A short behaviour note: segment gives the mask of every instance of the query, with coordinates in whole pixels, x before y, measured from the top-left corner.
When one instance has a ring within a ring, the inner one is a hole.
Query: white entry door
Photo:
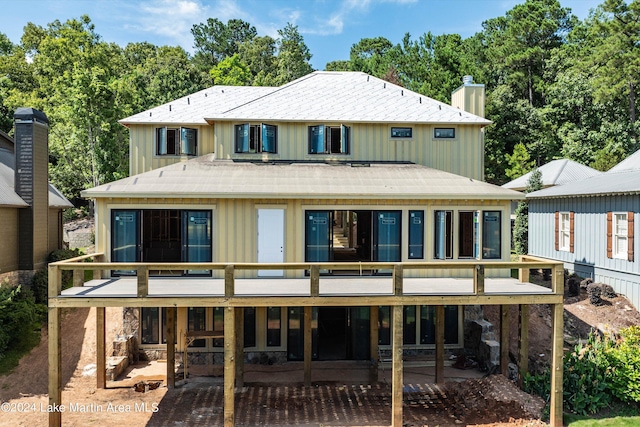
[[[284,262],[284,209],[258,209],[258,252],[257,257],[259,263],[280,263]],[[283,277],[283,270],[258,270],[258,276],[263,277]]]

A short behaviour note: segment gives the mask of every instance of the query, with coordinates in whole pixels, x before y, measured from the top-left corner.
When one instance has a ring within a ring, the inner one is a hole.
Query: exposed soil
[[[163,386],[140,393],[131,388],[96,389],[95,360],[95,309],[75,309],[64,312],[62,327],[63,358],[62,381],[65,385],[62,396],[65,411],[62,415],[64,426],[109,425],[148,426],[203,425],[221,425],[223,418],[223,396],[221,382],[191,382],[172,391]],[[356,384],[316,384],[308,389],[298,384],[277,384],[250,383],[236,394],[236,425],[389,425],[391,420],[391,390],[387,384],[366,385]],[[493,426],[545,426],[539,419],[543,403],[538,399],[520,391],[509,381],[500,375],[442,385],[406,384],[404,392],[404,421],[407,426],[439,425],[444,426],[464,425]],[[0,426],[23,426],[46,425],[48,420],[47,373],[47,335],[45,327],[40,345],[22,359],[19,366],[8,375],[0,377]],[[613,331],[634,324],[640,324],[640,315],[624,297],[616,297],[597,307],[590,304],[583,290],[579,297],[566,298],[565,315],[565,348],[569,349],[579,339],[586,339],[592,328]],[[530,364],[534,369],[548,363],[550,350],[550,312],[547,305],[531,306],[530,329]],[[107,343],[112,340],[121,327],[121,310],[107,307]],[[517,313],[515,307],[512,312],[510,352],[515,356],[517,352]],[[498,307],[486,306],[484,316],[498,324]]]

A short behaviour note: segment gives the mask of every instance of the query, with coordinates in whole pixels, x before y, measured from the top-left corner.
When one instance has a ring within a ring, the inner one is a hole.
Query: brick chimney
[[[48,138],[49,122],[44,112],[31,108],[18,108],[14,115],[15,137],[15,192],[30,206],[19,210],[18,224],[19,228],[18,269],[23,270],[36,270],[45,267],[48,253]]]

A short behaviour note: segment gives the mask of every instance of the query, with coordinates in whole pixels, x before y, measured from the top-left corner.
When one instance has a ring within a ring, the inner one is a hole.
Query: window
[[[156,128],[156,155],[189,155],[193,156],[197,155],[197,129],[187,128],[171,128],[164,127],[160,128]]]
[[[478,216],[480,214],[476,211],[461,211],[459,214],[459,233],[458,237],[459,249],[459,258],[476,258],[478,255]]]
[[[410,211],[409,214],[409,259],[422,259],[424,256],[424,211]]]
[[[574,252],[574,212],[559,212],[555,211],[555,251],[561,251]]]
[[[349,146],[349,127],[343,125],[339,126],[333,126],[317,125],[309,127],[309,154],[349,154],[350,147]]]
[[[391,130],[391,138],[412,138],[412,128],[410,127],[392,127]]]
[[[501,211],[483,211],[483,225],[482,229],[483,239],[483,259],[501,259]]]
[[[403,306],[403,345],[435,345],[436,321],[436,306]],[[457,345],[461,344],[459,335],[461,318],[460,313],[459,306],[455,305],[451,306],[445,306],[445,314],[444,318],[445,332],[445,344]],[[379,345],[391,345],[391,310],[389,306],[381,306],[379,309]]]
[[[623,259],[630,261],[634,261],[634,212],[607,212],[607,257]]]
[[[158,307],[143,307],[141,310],[141,344],[155,344],[166,343],[166,308],[159,309]],[[162,325],[162,332],[160,329],[160,325]]]
[[[559,241],[560,246],[558,250],[569,251],[570,247],[570,216],[568,212],[562,212],[560,214]]]
[[[453,128],[435,128],[434,131],[434,138],[446,138],[451,139],[455,138],[455,129]]]
[[[403,306],[403,344],[406,345],[416,344],[416,333],[417,329],[416,322],[416,306]]]
[[[277,126],[266,124],[255,125],[247,124],[235,125],[235,153],[277,153]]]
[[[435,246],[434,249],[435,259],[449,259],[453,258],[453,238],[452,234],[453,226],[453,215],[452,211],[435,211],[434,232],[434,242]]]
[[[267,307],[267,347],[277,347],[281,346],[281,307]]]

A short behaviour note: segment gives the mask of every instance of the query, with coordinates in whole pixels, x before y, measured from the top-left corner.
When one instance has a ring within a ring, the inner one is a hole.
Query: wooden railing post
[[[137,271],[137,297],[148,297],[148,279],[149,277],[148,268],[145,264],[141,266],[138,266]]]
[[[235,269],[234,265],[227,265],[225,268],[225,297],[229,298],[234,296],[235,292]]]
[[[393,270],[393,278],[394,296],[403,296],[403,264],[395,264]]]
[[[564,291],[564,264],[555,264],[552,269],[552,292],[555,294],[562,294]]]
[[[96,280],[101,279],[102,277],[102,270],[98,269],[94,269],[93,272],[93,279]],[[102,255],[97,255],[95,256],[94,257],[94,262],[99,263],[99,262],[103,262],[104,258],[104,256]]]
[[[319,296],[319,277],[320,279],[319,269],[318,265],[311,265],[310,270],[310,295],[313,296]]]
[[[485,272],[484,265],[480,264],[475,266],[474,273],[474,293],[477,295],[483,295],[485,291]]]
[[[530,276],[529,278],[530,273],[530,269],[528,268],[524,268],[520,267],[518,270],[518,275],[519,279],[518,280],[522,283],[526,283],[530,281]],[[519,256],[519,261],[522,262],[526,262],[526,258],[522,255]]]
[[[84,284],[84,276],[85,270],[81,270],[75,269],[77,270],[73,270],[73,287],[82,287]]]
[[[48,298],[54,298],[61,294],[62,286],[62,272],[59,266],[49,265],[48,268]]]

